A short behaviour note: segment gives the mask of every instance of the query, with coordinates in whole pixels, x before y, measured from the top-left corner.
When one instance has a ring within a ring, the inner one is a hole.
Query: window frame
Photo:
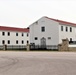
[[[72,32],[72,27],[70,27],[70,32]]]
[[[10,36],[10,32],[6,33],[9,35],[7,36]]]
[[[35,37],[34,40],[38,40],[38,37]]]
[[[8,40],[8,44],[10,44],[10,40]]]
[[[51,37],[48,37],[48,40],[51,40]]]
[[[16,31],[16,36],[18,36],[18,33]]]
[[[70,38],[70,41],[72,41],[72,38]]]
[[[24,33],[22,33],[22,36],[24,36]]]
[[[61,31],[63,31],[63,26],[61,26]]]
[[[29,44],[29,41],[27,39],[27,44]]]
[[[17,45],[19,43],[17,39],[16,42]]]
[[[41,32],[45,32],[45,26],[42,26],[41,28]]]
[[[5,36],[5,32],[2,32],[2,36]]]
[[[28,32],[27,34],[27,38],[29,36]]]
[[[66,31],[67,33],[68,31],[68,27],[65,27]]]
[[[5,44],[5,40],[2,40],[2,44]]]
[[[24,44],[24,40],[22,40],[21,43]]]

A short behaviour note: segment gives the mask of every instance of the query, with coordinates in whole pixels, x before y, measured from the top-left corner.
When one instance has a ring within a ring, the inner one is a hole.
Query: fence
[[[42,45],[30,45],[30,49],[33,50],[58,50],[58,46],[56,45],[44,45],[46,46]]]
[[[0,50],[3,50],[3,45],[0,45]]]
[[[24,45],[7,45],[5,49],[6,50],[26,50],[26,46]],[[3,50],[3,47],[5,46],[1,45],[0,46],[0,50]]]
[[[74,45],[75,44],[76,46],[76,41],[69,41],[70,46],[71,44]]]
[[[48,45],[42,46],[44,45],[30,45],[30,49],[28,50],[56,50],[57,51],[58,50],[58,46],[56,45]],[[0,50],[27,50],[27,46],[25,45],[0,45]]]

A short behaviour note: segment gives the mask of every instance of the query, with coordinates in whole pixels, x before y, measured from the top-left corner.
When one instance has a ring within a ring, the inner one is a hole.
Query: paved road
[[[76,53],[72,52],[11,52],[13,51],[9,52],[4,52],[4,51],[2,52],[1,50],[0,55],[0,75],[76,75]]]

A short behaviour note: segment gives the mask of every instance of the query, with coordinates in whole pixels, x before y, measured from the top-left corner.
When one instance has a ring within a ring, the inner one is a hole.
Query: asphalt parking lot
[[[6,51],[0,51],[0,75],[76,75],[76,53],[74,52],[20,52],[10,51],[4,52]]]

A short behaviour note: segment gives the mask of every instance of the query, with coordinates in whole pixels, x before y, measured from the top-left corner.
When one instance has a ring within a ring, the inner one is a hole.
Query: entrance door
[[[42,37],[41,40],[41,48],[46,48],[46,38]]]

